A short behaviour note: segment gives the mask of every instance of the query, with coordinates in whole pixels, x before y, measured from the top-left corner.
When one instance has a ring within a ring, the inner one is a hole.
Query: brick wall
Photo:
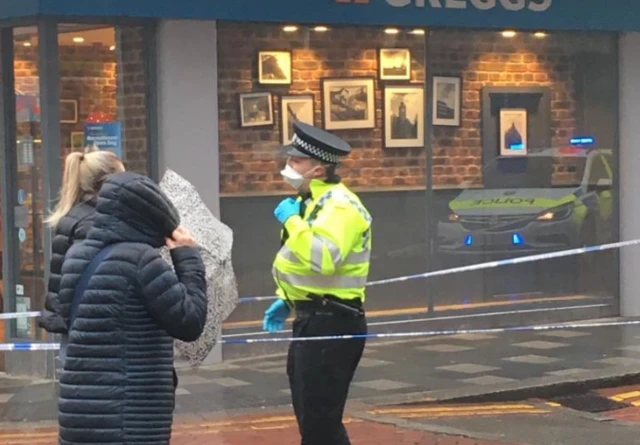
[[[576,133],[576,96],[573,75],[576,68],[575,61],[577,53],[590,51],[605,52],[610,50],[611,40],[599,34],[569,33],[554,33],[543,39],[537,38],[530,34],[521,34],[512,39],[505,39],[500,33],[489,31],[468,31],[438,30],[431,33],[429,51],[434,75],[448,75],[461,76],[463,80],[461,127],[434,127],[433,149],[434,153],[434,166],[433,173],[434,185],[455,186],[479,176],[482,160],[481,133],[481,92],[483,87],[491,86],[514,87],[546,86],[551,89],[551,126],[552,146],[557,147],[566,145],[569,138]],[[566,163],[557,162],[555,181],[573,181],[572,175],[568,171]]]
[[[321,125],[322,119],[321,77],[377,76],[377,48],[394,44],[399,47],[410,47],[412,54],[412,82],[424,82],[424,48],[422,36],[405,35],[398,38],[384,34],[380,29],[366,28],[339,28],[326,33],[285,33],[276,25],[240,24],[220,23],[218,34],[220,165],[220,185],[222,193],[263,192],[289,189],[281,180],[279,173],[281,164],[275,159],[280,145],[280,104],[278,95],[291,94],[314,94],[315,125]],[[364,187],[416,186],[425,184],[426,161],[423,149],[382,149],[382,104],[381,83],[376,79],[376,129],[362,130],[344,130],[336,132],[350,143],[354,150],[339,172],[349,185]],[[252,91],[271,91],[274,95],[274,128],[240,128],[239,115],[239,94]],[[292,50],[293,85],[259,85],[257,79],[257,51],[267,49]]]
[[[220,23],[218,36],[219,66],[219,110],[221,192],[226,193],[267,192],[286,189],[279,176],[279,165],[275,156],[280,143],[280,112],[278,95],[312,93],[315,99],[315,125],[322,125],[321,77],[377,76],[377,48],[386,46],[409,47],[412,52],[412,83],[424,80],[423,37],[400,33],[395,36],[385,35],[380,28],[335,28],[326,33],[309,32],[302,29],[295,33],[284,33],[279,25]],[[608,52],[611,40],[599,34],[555,33],[542,40],[525,33],[509,40],[492,31],[471,31],[435,30],[430,33],[429,54],[433,74],[460,76],[464,82],[461,127],[434,127],[433,143],[434,157],[433,181],[436,187],[458,187],[463,181],[477,178],[481,170],[481,89],[485,86],[549,86],[552,94],[551,127],[553,146],[565,144],[576,128],[576,106],[573,79],[575,55],[582,51]],[[345,130],[336,132],[350,143],[355,150],[340,170],[345,181],[352,186],[386,189],[402,186],[424,186],[426,182],[426,160],[424,149],[382,149],[382,88],[386,82],[376,81],[376,130]],[[238,94],[252,91],[271,91],[274,95],[274,128],[240,128]],[[257,78],[257,51],[266,49],[292,50],[293,84],[284,86],[259,85]],[[566,166],[558,165],[556,178],[567,176]]]
[[[117,104],[118,120],[123,123],[122,143],[124,148],[123,157],[128,169],[136,171],[144,174],[148,174],[147,157],[147,117],[145,61],[143,27],[118,27],[116,31],[117,75],[119,80],[117,90]]]

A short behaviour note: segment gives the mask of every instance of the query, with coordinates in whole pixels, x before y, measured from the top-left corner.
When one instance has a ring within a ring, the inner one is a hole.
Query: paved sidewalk
[[[483,394],[562,383],[640,375],[640,325],[543,331],[528,331],[493,334],[426,337],[396,341],[370,340],[350,393],[350,401],[380,404],[393,404],[430,398],[440,400],[455,397]],[[204,414],[236,410],[251,410],[289,406],[290,400],[285,369],[285,353],[266,357],[251,357],[193,370],[180,370],[176,413],[181,414]],[[56,419],[56,383],[0,378],[0,421],[35,421]]]

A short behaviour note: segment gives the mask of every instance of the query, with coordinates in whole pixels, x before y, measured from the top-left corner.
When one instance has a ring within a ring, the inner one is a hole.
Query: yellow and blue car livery
[[[485,188],[466,189],[448,204],[448,212],[437,224],[437,238],[436,248],[439,254],[460,256],[475,255],[506,257],[522,254],[532,254],[611,242],[612,236],[613,197],[611,191],[613,175],[611,151],[579,148],[549,149],[530,155],[518,162],[531,164],[529,175],[521,176],[521,182],[502,175],[495,165],[501,162],[513,162],[502,157],[495,158],[483,171]],[[554,165],[564,168],[560,173],[569,171],[574,179],[570,181],[554,179]],[[507,187],[510,181],[524,187]],[[488,180],[494,184],[487,187]],[[548,169],[539,167],[548,164]]]

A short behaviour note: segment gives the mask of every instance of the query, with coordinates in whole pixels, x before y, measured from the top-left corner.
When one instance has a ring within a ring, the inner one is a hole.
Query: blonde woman
[[[68,250],[74,242],[84,239],[93,224],[97,195],[104,181],[108,175],[125,171],[124,166],[116,154],[109,151],[98,151],[94,150],[86,153],[78,152],[71,153],[66,157],[59,202],[52,213],[46,221],[54,230],[47,296],[45,302],[45,309],[38,320],[38,325],[49,332],[63,335],[60,357],[64,361],[66,340],[68,328],[61,314],[60,303],[58,297],[62,264]]]

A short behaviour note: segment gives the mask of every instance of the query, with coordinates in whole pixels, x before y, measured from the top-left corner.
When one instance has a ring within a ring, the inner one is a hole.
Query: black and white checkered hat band
[[[337,164],[339,161],[339,156],[336,154],[328,152],[314,145],[308,143],[299,138],[295,133],[292,140],[292,145],[297,148],[301,151],[310,155],[324,162],[333,164]]]

